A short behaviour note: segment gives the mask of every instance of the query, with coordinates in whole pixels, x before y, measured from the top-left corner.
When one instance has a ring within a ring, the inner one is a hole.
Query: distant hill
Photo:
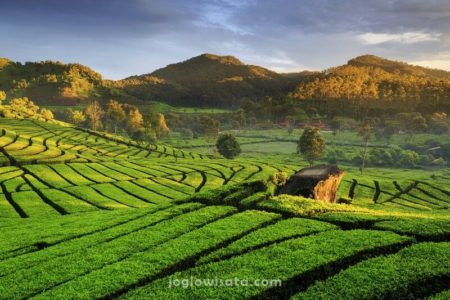
[[[290,95],[296,99],[305,101],[309,100],[322,101],[322,105],[342,105],[350,101],[354,104],[378,106],[384,110],[396,107],[403,109],[432,111],[439,110],[450,111],[450,72],[410,65],[405,63],[389,60],[371,55],[364,55],[349,60],[347,64],[337,67],[328,69],[317,75],[310,76],[308,80],[300,82]]]
[[[211,54],[204,54],[176,64],[172,64],[148,74],[130,77],[120,81],[120,86],[128,93],[140,98],[146,98],[166,102],[173,105],[211,106],[230,107],[240,104],[247,100],[257,100],[269,96],[286,93],[293,88],[303,74],[298,74],[294,76],[286,76],[258,66],[246,65],[233,56],[219,56]]]
[[[0,58],[0,90],[5,90],[10,98],[17,97],[28,97],[38,104],[55,105],[75,105],[89,99],[95,99],[99,100],[117,97],[124,99],[132,100],[132,97],[125,94],[119,89],[114,88],[113,82],[104,80],[100,74],[89,68],[80,64],[64,64],[60,62],[49,61],[20,63],[11,61],[5,58]]]
[[[411,75],[427,77],[434,78],[450,78],[450,72],[438,69],[434,69],[411,65],[403,62],[395,61],[386,59],[373,55],[363,55],[352,59],[348,60],[348,65],[359,67],[365,67],[378,68],[382,69],[387,72],[395,73],[399,73],[403,75]]]
[[[130,77],[116,81],[104,80],[100,74],[89,68],[80,64],[65,64],[53,61],[18,63],[0,57],[0,90],[6,91],[9,98],[27,96],[38,104],[65,105],[75,105],[89,99],[104,101],[114,99],[124,102],[138,103],[154,100],[178,106],[236,107],[250,100],[258,101],[268,97],[277,97],[289,94],[295,99],[317,103],[331,109],[333,105],[345,105],[349,100],[353,104],[365,105],[369,103],[387,109],[397,106],[404,110],[406,101],[409,109],[443,110],[450,111],[450,72],[411,65],[371,55],[364,55],[349,60],[347,64],[318,72],[305,72],[281,74],[258,66],[247,65],[232,56],[220,56],[212,54],[203,54],[181,62],[172,64],[151,73]]]

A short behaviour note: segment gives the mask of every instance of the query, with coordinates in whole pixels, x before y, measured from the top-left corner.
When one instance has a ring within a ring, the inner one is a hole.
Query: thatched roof
[[[281,194],[300,195],[305,197],[323,200],[327,202],[334,202],[337,189],[343,176],[343,171],[339,169],[336,165],[327,165],[323,164],[305,168],[299,171],[290,177],[289,178],[284,186],[277,188],[276,194]]]
[[[305,178],[310,178],[316,180],[323,180],[327,179],[330,175],[337,175],[341,173],[341,170],[335,165],[328,165],[322,164],[324,165],[318,165],[302,169],[293,175],[294,177]]]

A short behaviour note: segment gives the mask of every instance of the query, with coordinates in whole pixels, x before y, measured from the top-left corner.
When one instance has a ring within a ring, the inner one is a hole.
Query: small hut
[[[331,203],[335,201],[336,193],[340,183],[345,173],[335,165],[317,165],[302,169],[293,175],[287,180],[285,185],[281,187],[277,190],[277,194],[287,194],[301,196]]]

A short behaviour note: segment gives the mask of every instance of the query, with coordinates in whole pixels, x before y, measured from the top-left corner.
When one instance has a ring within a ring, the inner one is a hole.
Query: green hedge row
[[[134,253],[142,251],[148,251],[140,253],[154,253],[150,248],[171,240],[179,236],[218,219],[231,214],[237,211],[230,207],[221,206],[223,207],[211,206],[173,218],[142,230],[139,230],[117,238],[109,242],[93,246],[88,248],[83,251],[77,251],[65,256],[46,261],[31,268],[23,269],[0,278],[0,294],[2,298],[7,299],[26,298],[55,286],[76,278],[82,275],[104,267],[124,259]]]
[[[189,197],[178,200],[176,202],[198,202],[211,205],[222,204],[230,205],[239,206],[241,200],[245,199],[249,196],[259,192],[263,192],[267,190],[267,182],[260,180],[250,181],[244,182],[240,184],[234,185],[227,185],[213,190],[203,191],[195,194]]]
[[[128,299],[144,299],[148,297],[155,299],[245,299],[255,297],[270,299],[277,298],[283,299],[305,284],[330,273],[336,272],[352,262],[357,261],[369,255],[383,254],[390,249],[396,249],[400,246],[411,242],[410,238],[400,236],[394,233],[374,231],[358,230],[350,231],[330,230],[311,236],[289,240],[222,261],[199,266],[156,281],[142,288],[132,291],[123,298]],[[188,279],[190,278],[211,279],[217,278],[225,280],[237,278],[247,280],[251,285],[245,286],[197,286],[185,288],[181,286],[174,286],[168,290],[169,281]],[[258,280],[281,280],[282,286],[253,285]]]
[[[121,294],[130,288],[167,272],[190,265],[190,260],[212,249],[220,247],[225,243],[259,227],[280,217],[279,215],[256,211],[246,211],[214,222],[168,241],[145,252],[137,253],[115,264],[110,265],[44,292],[37,297],[46,299],[51,298],[94,298],[113,297]]]
[[[189,203],[159,210],[153,209],[143,209],[131,211],[134,213],[118,215],[113,212],[106,214],[86,214],[84,215],[100,223],[101,221],[101,226],[94,227],[77,219],[69,224],[74,223],[72,228],[68,228],[66,223],[62,230],[58,223],[53,226],[49,226],[47,232],[51,233],[55,235],[59,232],[60,236],[65,236],[66,240],[49,247],[42,251],[36,251],[6,260],[0,261],[0,277],[15,272],[21,269],[27,269],[54,259],[77,252],[82,252],[89,248],[112,240],[117,238],[143,229],[165,220],[173,218],[176,216],[196,210],[203,206],[198,203]],[[52,237],[41,237],[37,236],[33,239],[38,240],[52,242]],[[86,225],[77,232],[74,226]],[[91,232],[83,231],[84,228],[90,228]],[[109,215],[113,215],[111,219],[105,218]]]
[[[338,227],[328,223],[308,219],[298,218],[291,218],[289,219],[282,220],[272,225],[260,229],[247,235],[224,248],[218,250],[200,259],[198,263],[208,263],[214,261],[222,260],[237,255],[272,244],[286,240],[327,230],[339,229]]]
[[[304,292],[297,295],[291,299],[415,299],[424,297],[446,288],[450,279],[450,243],[421,243],[402,250],[395,254],[373,258],[357,264],[324,281],[317,283]]]

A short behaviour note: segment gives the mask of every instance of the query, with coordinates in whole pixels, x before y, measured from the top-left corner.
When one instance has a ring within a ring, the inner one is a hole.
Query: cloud
[[[274,0],[94,0],[63,1],[59,0],[15,0],[2,2],[0,13],[0,55],[19,61],[32,61],[49,59],[83,63],[99,71],[109,78],[119,78],[135,74],[147,73],[170,63],[174,63],[205,52],[236,56],[245,62],[283,71],[297,70],[306,66],[312,69],[322,69],[345,63],[348,59],[365,53],[369,53],[397,60],[417,62],[434,66],[442,61],[442,67],[448,66],[443,58],[436,58],[434,54],[450,50],[450,1],[446,0]]]
[[[450,51],[445,51],[447,52],[441,52],[437,53],[426,59],[411,61],[411,64],[438,69],[443,69],[450,70]]]
[[[380,33],[366,33],[358,35],[357,38],[361,40],[364,44],[375,45],[389,42],[393,42],[405,44],[410,44],[429,41],[438,41],[441,34],[435,33],[411,32],[407,32],[403,33],[396,34]]]

